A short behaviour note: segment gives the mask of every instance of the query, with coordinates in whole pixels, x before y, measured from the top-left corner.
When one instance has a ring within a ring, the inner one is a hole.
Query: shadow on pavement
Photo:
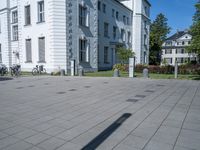
[[[0,81],[13,80],[13,78],[7,77],[0,77]]]

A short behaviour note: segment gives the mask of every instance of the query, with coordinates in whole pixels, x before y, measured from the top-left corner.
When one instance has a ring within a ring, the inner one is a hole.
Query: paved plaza
[[[22,77],[11,80],[0,80],[0,150],[91,150],[95,149],[100,150],[200,150],[200,81],[194,81],[137,79],[121,78],[106,78],[70,77]]]

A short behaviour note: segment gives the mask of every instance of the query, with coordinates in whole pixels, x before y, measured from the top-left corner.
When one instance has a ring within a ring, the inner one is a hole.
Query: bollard
[[[114,71],[113,77],[119,77],[120,75],[119,76],[119,71],[120,70],[116,69]]]
[[[178,64],[176,60],[175,65],[175,69],[174,73],[175,75],[175,79],[179,78],[178,77]]]
[[[149,78],[149,72],[147,68],[144,68],[143,71],[143,77],[145,78]]]
[[[71,60],[71,76],[75,76],[75,60]]]
[[[82,66],[80,66],[79,69],[79,76],[84,76],[84,71]]]
[[[65,70],[63,69],[60,70],[60,75],[63,76],[65,76]]]
[[[135,58],[129,58],[129,77],[132,78],[134,77],[134,72],[135,62]]]

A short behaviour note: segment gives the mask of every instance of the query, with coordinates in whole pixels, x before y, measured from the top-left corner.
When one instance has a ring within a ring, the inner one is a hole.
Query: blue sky
[[[196,0],[149,0],[152,5],[151,10],[151,17],[152,21],[155,19],[157,14],[162,13],[168,18],[168,24],[172,29],[170,35],[174,33],[178,30],[183,30],[189,28],[189,27],[192,23],[192,17],[195,11],[195,9],[194,4],[198,1]]]

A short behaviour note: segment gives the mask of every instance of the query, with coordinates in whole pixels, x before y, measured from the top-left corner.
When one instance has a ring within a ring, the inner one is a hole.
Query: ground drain
[[[67,92],[57,92],[57,94],[65,94]]]
[[[68,91],[76,91],[76,89],[71,89]]]
[[[141,98],[145,98],[147,96],[145,95],[136,95],[135,97]]]
[[[13,78],[5,77],[0,77],[0,81],[13,80]]]
[[[108,82],[104,82],[104,84],[108,84]]]
[[[131,102],[135,103],[139,101],[138,99],[128,99],[125,101],[130,102]]]
[[[100,145],[114,132],[132,115],[133,114],[127,113],[126,113],[124,114],[120,117],[107,128],[97,136],[94,139],[81,149],[82,150],[93,150],[95,149]]]
[[[18,87],[15,89],[23,89],[25,87]]]
[[[31,86],[27,86],[30,87],[36,87],[33,85],[29,85]]]
[[[90,88],[92,86],[83,86],[86,88]]]
[[[152,90],[147,90],[145,92],[152,93],[156,92]]]
[[[44,83],[44,85],[49,85],[49,83]]]
[[[157,86],[162,87],[166,85],[158,84],[157,85]]]

